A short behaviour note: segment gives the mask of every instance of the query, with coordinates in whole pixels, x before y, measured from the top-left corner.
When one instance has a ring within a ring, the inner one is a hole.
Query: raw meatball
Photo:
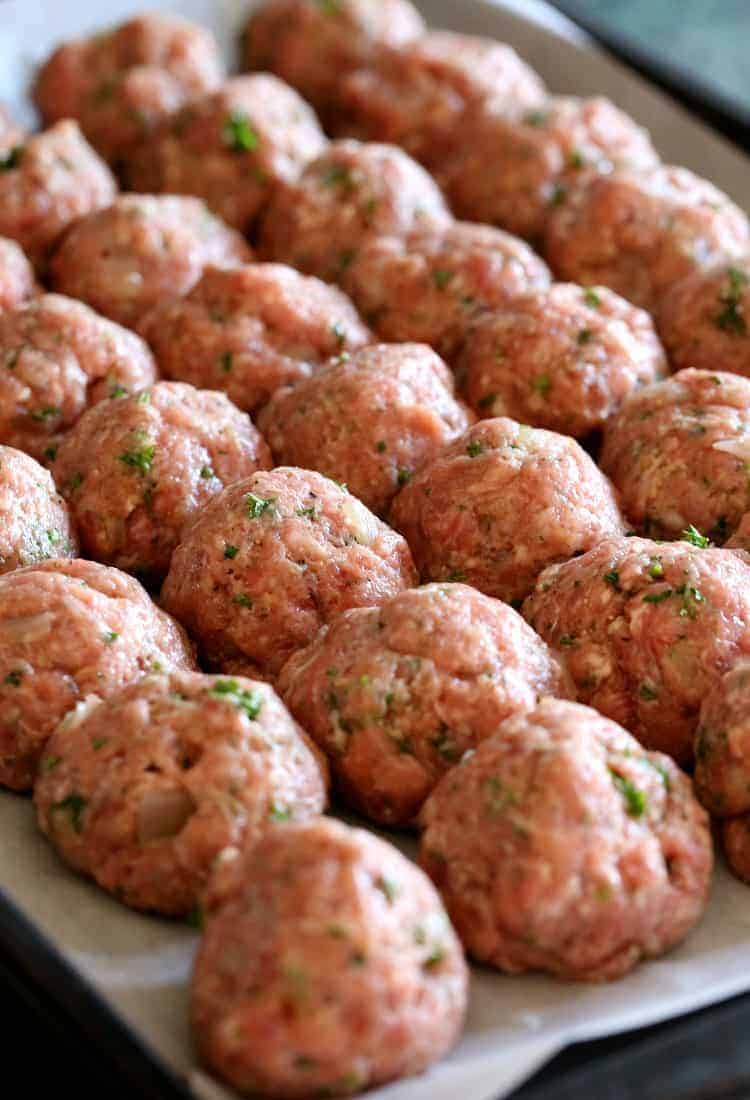
[[[723,543],[750,508],[750,482],[747,475],[750,458],[750,381],[733,374],[686,370],[668,380],[651,385],[630,396],[605,428],[601,464],[620,492],[624,511],[638,531],[655,538],[677,538],[691,524],[718,543]]]
[[[77,556],[78,544],[66,503],[58,493],[51,475],[32,458],[23,452],[0,445],[0,573],[4,573],[51,558],[72,558]]]
[[[157,582],[166,574],[172,553],[184,529],[201,507],[227,486],[271,465],[270,451],[248,417],[239,411],[224,394],[196,389],[184,383],[161,382],[137,395],[99,403],[84,414],[60,444],[53,468],[55,479],[73,511],[86,555]]]
[[[750,377],[750,335],[748,331],[748,310],[750,306],[750,260],[746,259],[736,265],[719,264],[711,268],[696,271],[667,290],[661,302],[658,319],[659,331],[675,371],[690,367],[707,370],[721,369]]]
[[[533,240],[540,239],[550,210],[564,198],[566,188],[583,169],[603,174],[618,168],[640,171],[653,168],[660,162],[647,133],[606,98],[555,97],[540,107],[524,112],[508,111],[503,104],[480,107],[466,120],[449,155],[435,169],[437,180],[442,184],[457,215],[475,221],[501,225],[508,230]]]
[[[344,1095],[422,1071],[447,1052],[458,1038],[466,1008],[468,975],[463,953],[437,894],[426,876],[391,845],[371,834],[324,818],[269,831],[260,845],[244,854],[230,851],[223,857],[209,886],[207,927],[195,963],[191,989],[192,1030],[202,1060],[216,1075],[243,1093],[292,1100]]]
[[[88,407],[110,396],[137,392],[151,384],[156,376],[154,361],[145,343],[133,333],[101,317],[82,303],[60,295],[47,294],[0,314],[0,440],[45,461],[53,460],[60,440]]]
[[[567,980],[606,981],[620,978],[645,958],[659,957],[683,939],[700,919],[708,900],[714,858],[708,817],[693,797],[690,781],[666,755],[644,751],[625,730],[587,707],[548,698],[530,713],[511,717],[468,758],[443,779],[424,807],[421,862],[438,886],[463,943],[474,958],[508,972],[545,971]]]
[[[289,87],[272,75],[262,74],[231,79],[220,90],[191,103],[167,120],[154,137],[141,145],[127,163],[127,179],[134,191],[198,195],[214,212],[240,231],[248,232],[279,182],[296,180],[305,164],[323,151],[327,143],[312,109]]]
[[[456,138],[470,108],[490,100],[508,110],[527,110],[538,107],[545,101],[546,95],[542,79],[507,45],[490,39],[438,31],[428,33],[397,49],[383,50],[372,64],[343,77],[337,90],[337,107],[342,117],[339,123],[341,131],[365,140],[385,141],[400,146],[430,169],[442,169],[447,159],[455,154]]]
[[[337,100],[339,83],[346,72],[371,64],[383,48],[400,46],[419,37],[425,29],[423,20],[409,0],[267,0],[251,16],[243,34],[242,59],[245,68],[272,71],[296,88],[303,96],[326,114]]]
[[[604,538],[625,530],[612,487],[583,449],[571,438],[524,426],[504,417],[479,422],[413,477],[395,499],[391,513],[393,525],[406,536],[423,580],[466,581],[483,592],[510,602],[521,601],[532,589],[537,577],[547,565],[578,555]]]
[[[9,309],[32,297],[38,291],[32,267],[22,250],[15,241],[5,238],[0,238],[0,312],[4,309]]]
[[[17,241],[34,264],[44,270],[49,255],[66,229],[76,221],[108,205],[114,200],[117,189],[115,181],[106,165],[87,144],[75,122],[69,120],[60,122],[44,132],[28,137],[23,145],[14,147],[0,162],[0,235]]]
[[[322,812],[326,802],[326,777],[314,749],[268,685],[248,680],[227,679],[188,672],[175,672],[170,675],[151,676],[129,685],[106,700],[80,707],[65,718],[47,744],[34,794],[39,825],[66,862],[132,907],[172,915],[182,915],[194,909],[216,857],[228,844],[252,845],[275,822],[306,819]]]
[[[111,31],[64,43],[56,49],[38,72],[33,90],[34,99],[47,123],[68,117],[77,119],[92,144],[107,158],[115,159],[135,143],[147,137],[164,117],[179,108],[189,98],[211,90],[219,85],[223,70],[217,44],[208,30],[173,15],[148,13],[127,21]]]
[[[401,486],[420,468],[467,428],[473,419],[466,408],[454,398],[453,377],[444,362],[427,346],[416,344],[373,345],[351,356],[343,355],[318,370],[311,378],[278,391],[260,415],[259,424],[277,463],[316,469],[341,482],[372,511],[382,515]]]
[[[696,794],[704,806],[717,816],[724,817],[748,813],[750,809],[750,662],[746,660],[738,663],[718,681],[703,701],[695,744],[696,764],[694,778]]]
[[[700,548],[686,542],[664,543],[638,538],[605,540],[582,557],[548,569],[539,578],[534,592],[523,608],[526,619],[551,646],[563,646],[579,698],[628,728],[645,746],[665,751],[683,763],[690,763],[701,703],[718,679],[742,657],[750,655],[750,569],[733,551]]]
[[[23,144],[26,136],[25,132],[16,124],[10,113],[4,105],[0,102],[0,163],[2,160],[2,154],[12,149],[16,146]]]
[[[548,289],[511,301],[499,310],[481,315],[466,337],[456,368],[467,399],[480,416],[510,416],[522,422],[581,438],[602,427],[633,391],[668,374],[666,358],[649,315],[603,287],[588,288],[558,283]]]
[[[721,833],[725,857],[730,868],[735,875],[746,883],[750,883],[750,815],[745,814],[737,817],[725,820],[721,824]]]
[[[410,551],[404,539],[380,521],[344,488],[315,472],[281,467],[269,472],[260,472],[228,488],[202,509],[175,551],[162,593],[163,604],[195,634],[206,660],[219,669],[246,670],[267,679],[276,675],[291,654],[311,641],[321,626],[351,607],[375,605],[417,582]]]
[[[281,673],[278,691],[328,756],[339,788],[345,799],[369,819],[389,825],[406,825],[413,822],[423,802],[441,776],[461,759],[464,753],[495,732],[498,724],[511,714],[532,709],[540,696],[573,693],[560,661],[513,609],[462,584],[436,584],[398,594],[378,607],[349,610],[324,629],[313,643],[290,658]]]
[[[276,389],[309,376],[317,366],[331,356],[358,349],[371,341],[372,335],[347,297],[338,289],[279,264],[253,264],[229,269],[207,268],[193,290],[183,299],[166,299],[143,317],[138,327],[153,348],[163,374],[198,385],[225,391],[237,406],[250,412],[267,402]]]
[[[0,576],[0,783],[19,791],[32,787],[38,763],[48,739],[67,712],[91,697],[106,698],[123,686],[151,671],[194,668],[193,655],[185,634],[171,618],[156,607],[137,581],[118,570],[84,560],[51,560]]]
[[[417,228],[442,228],[451,222],[450,214],[435,183],[419,165],[394,146],[339,141],[331,144],[328,150],[309,164],[296,183],[279,186],[270,202],[261,230],[261,250],[266,258],[280,261],[329,281],[338,281],[365,242],[378,236],[405,236]]]
[[[550,271],[524,242],[492,227],[454,222],[445,227],[420,229],[403,238],[388,236],[375,238],[364,244],[342,277],[344,285],[361,311],[382,338],[391,341],[421,341],[429,344],[449,359],[455,354],[473,317],[487,307],[504,308],[511,297],[549,287]]]
[[[547,259],[558,276],[585,284],[604,284],[641,307],[654,311],[675,282],[718,261],[742,257],[750,248],[750,230],[746,216],[723,192],[684,168],[662,166],[648,172],[616,171],[609,175],[585,173],[577,183],[568,187],[548,219],[545,242]]]
[[[243,238],[210,213],[202,201],[189,197],[134,195],[122,195],[108,208],[79,222],[67,235],[52,261],[52,276],[56,289],[87,302],[106,316],[132,327],[149,310],[166,297],[186,294],[198,281],[207,265],[233,266],[250,260],[251,253]]]

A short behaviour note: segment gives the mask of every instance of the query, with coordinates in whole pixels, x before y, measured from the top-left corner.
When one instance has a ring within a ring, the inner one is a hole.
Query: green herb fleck
[[[565,187],[560,184],[557,184],[553,191],[550,202],[552,206],[559,206],[563,204],[567,196],[567,191]]]
[[[100,750],[106,744],[108,739],[105,737],[100,737],[93,740],[92,744],[92,748],[96,751]]]
[[[727,272],[729,280],[729,288],[719,296],[719,304],[724,307],[715,317],[714,322],[717,327],[725,331],[744,336],[747,332],[747,324],[743,315],[738,309],[744,290],[748,283],[748,276],[740,270],[734,267],[730,267]]]
[[[224,553],[223,555],[225,559],[232,560],[237,557],[239,551],[239,547],[231,544],[225,544],[224,549]]]
[[[546,112],[538,110],[533,110],[526,113],[523,117],[523,122],[528,125],[535,127],[539,127],[545,125],[549,116]]]
[[[51,419],[60,417],[62,415],[62,411],[59,407],[47,406],[39,410],[37,410],[31,413],[31,418],[36,421],[45,421]]]
[[[622,776],[610,769],[610,773],[612,777],[613,784],[623,797],[625,801],[628,813],[631,817],[638,818],[644,814],[647,808],[647,802],[645,794],[640,790],[628,779]]]
[[[19,670],[13,670],[5,676],[4,682],[6,685],[16,687],[20,686],[24,675],[23,671]]]
[[[58,756],[51,756],[46,758],[42,762],[42,769],[47,772],[50,772],[56,769],[61,762],[62,757]]]
[[[261,517],[266,513],[275,514],[276,510],[276,505],[275,498],[261,498],[252,493],[248,493],[245,497],[245,501],[247,506],[248,515],[250,519],[257,519]]]
[[[433,274],[433,279],[437,289],[444,290],[454,277],[454,272],[444,269],[437,269]]]
[[[314,520],[316,515],[315,506],[309,506],[307,507],[301,507],[296,510],[296,515],[300,517],[304,517],[309,519]]]
[[[380,874],[375,880],[375,886],[384,896],[389,904],[393,904],[399,892],[399,886],[397,882],[388,876]]]
[[[227,373],[231,372],[233,364],[233,354],[227,350],[219,356],[219,362],[223,371]]]
[[[478,404],[479,408],[484,410],[492,407],[496,400],[497,396],[495,393],[491,393],[484,396],[479,400]]]
[[[281,823],[290,821],[292,819],[293,813],[291,809],[272,805],[269,811],[269,820],[276,823]]]
[[[213,469],[209,466],[203,466],[200,471],[200,475],[201,479],[208,480],[214,478],[215,475]]]
[[[75,833],[80,834],[82,830],[82,816],[87,804],[87,800],[77,793],[72,793],[62,800],[52,805],[51,810],[69,812],[71,824]]]
[[[647,683],[643,683],[640,688],[639,693],[641,699],[648,702],[658,700],[658,693],[651,687]]]
[[[590,343],[593,337],[593,333],[591,329],[587,328],[580,330],[577,336],[577,342],[579,346],[584,346]]]
[[[453,569],[449,572],[446,578],[447,582],[457,583],[466,582],[468,578],[466,573],[460,570]]]
[[[186,915],[186,923],[191,927],[202,931],[205,926],[205,912],[203,907],[200,902],[197,902],[191,911]]]
[[[431,969],[438,967],[445,957],[445,950],[442,945],[436,944],[433,948],[430,954],[425,960],[423,964],[424,968]]]
[[[110,398],[117,399],[125,397],[129,395],[129,391],[121,385],[117,384],[110,390]]]
[[[24,146],[15,146],[5,153],[0,155],[0,172],[9,171],[18,167],[23,159],[24,151]]]
[[[77,490],[81,485],[84,479],[83,475],[79,471],[71,477],[67,483],[67,487],[72,491]]]
[[[332,334],[338,343],[342,346],[346,341],[346,332],[344,327],[340,322],[336,322],[330,326]]]
[[[387,444],[385,440],[379,440],[376,445],[376,450],[380,453],[384,453],[387,449]]]
[[[571,169],[580,169],[585,166],[586,162],[584,155],[580,150],[573,150],[568,157],[568,164]]]
[[[584,300],[587,305],[592,308],[600,308],[602,303],[601,297],[592,287],[584,288]]]
[[[404,466],[398,469],[397,482],[399,486],[404,486],[412,479],[412,471]]]
[[[247,608],[253,608],[253,601],[246,593],[239,593],[234,596],[232,602],[237,605]]]
[[[351,190],[355,186],[349,169],[346,165],[336,164],[332,164],[325,172],[321,181],[324,187],[332,187],[341,186]]]
[[[655,593],[650,592],[643,596],[643,602],[654,604],[658,604],[670,598],[674,594],[672,588],[668,588]]]
[[[558,639],[558,644],[563,647],[571,647],[575,644],[575,640],[576,636],[572,635],[564,634]]]
[[[138,450],[132,451],[126,451],[119,456],[119,460],[125,465],[136,470],[142,475],[148,473],[151,469],[156,452],[156,446],[152,444]]]
[[[479,440],[473,440],[466,446],[466,451],[470,458],[474,458],[482,454],[485,449],[485,445]]]
[[[681,539],[697,547],[704,549],[710,547],[710,541],[708,537],[702,535],[693,525],[689,525],[687,529],[682,532]]]
[[[550,391],[551,387],[551,379],[549,374],[543,374],[534,380],[532,384],[532,390],[540,394],[541,396],[546,398]]]
[[[43,455],[44,459],[50,462],[54,461],[58,449],[56,445],[52,445],[44,449]]]
[[[663,577],[664,571],[663,565],[661,561],[658,557],[651,557],[650,564],[648,570],[649,576],[653,579],[658,579]]]
[[[119,633],[114,631],[108,631],[104,633],[103,638],[106,644],[111,644],[115,642],[119,637]]]
[[[253,128],[247,115],[243,111],[235,110],[228,115],[223,124],[222,131],[222,141],[231,148],[233,152],[240,153],[253,151],[258,148],[260,141],[258,134]]]
[[[620,576],[618,570],[612,570],[603,575],[603,580],[617,591],[620,591]]]
[[[210,694],[225,699],[233,704],[237,709],[242,711],[247,717],[254,720],[258,717],[263,705],[263,697],[260,691],[255,690],[249,691],[242,688],[236,679],[219,680],[212,688]]]
[[[676,589],[676,594],[682,596],[682,603],[679,612],[680,617],[687,618],[693,620],[697,617],[698,609],[696,605],[704,602],[704,598],[700,590],[692,586],[684,585]]]

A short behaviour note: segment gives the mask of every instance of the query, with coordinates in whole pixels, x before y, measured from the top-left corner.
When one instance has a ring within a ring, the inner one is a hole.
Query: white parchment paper
[[[666,958],[644,965],[620,983],[599,987],[566,985],[538,976],[506,977],[486,971],[474,971],[468,1028],[451,1057],[426,1075],[368,1094],[378,1100],[499,1100],[566,1044],[657,1022],[750,989],[750,892],[719,867],[707,916],[686,943]],[[65,869],[36,830],[30,801],[3,792],[0,796],[0,885],[173,1069],[188,1080],[196,1095],[208,1100],[224,1100],[228,1094],[202,1074],[195,1065],[187,1027],[187,981],[196,935],[181,924],[135,915]],[[536,0],[424,0],[419,4],[431,25],[490,35],[508,41],[539,70],[553,91],[608,95],[650,129],[664,159],[684,164],[713,180],[741,204],[750,208],[750,161],[664,96],[600,53],[562,17]],[[32,68],[59,39],[97,28],[146,7],[175,10],[207,23],[217,32],[230,60],[234,35],[250,3],[239,0],[11,0],[0,5],[0,97],[30,123],[34,116],[24,96]]]

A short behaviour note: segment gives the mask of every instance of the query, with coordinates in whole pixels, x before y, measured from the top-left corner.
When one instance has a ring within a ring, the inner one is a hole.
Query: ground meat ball
[[[209,268],[186,298],[165,300],[142,318],[139,328],[152,347],[164,374],[198,385],[226,391],[237,406],[250,412],[266,402],[278,388],[309,376],[318,365],[330,357],[361,348],[373,339],[350,300],[338,289],[279,264],[255,264],[229,269]]]
[[[436,892],[424,874],[387,842],[324,817],[312,822],[269,830],[261,844],[244,855],[229,850],[221,860],[209,886],[207,927],[197,956],[190,992],[193,1032],[202,1061],[223,1080],[243,1093],[293,1100],[344,1095],[422,1071],[448,1051],[458,1037],[466,1008],[468,976],[463,953]]]
[[[83,138],[76,123],[69,120],[60,122],[48,130],[32,136],[0,160],[0,235],[16,240],[34,264],[43,269],[50,253],[65,230],[75,221],[105,207],[114,200],[117,188],[112,174]]]
[[[524,426],[506,418],[498,418],[479,422],[413,477],[395,499],[391,513],[393,525],[406,536],[423,580],[465,581],[487,594],[511,602],[521,600],[530,592],[539,573],[552,562],[563,561],[592,547],[600,540],[624,530],[613,489],[583,449],[571,438]]]
[[[550,288],[509,302],[502,309],[481,315],[468,334],[456,366],[466,398],[480,416],[510,416],[525,423],[554,430],[580,438],[603,426],[633,391],[666,375],[667,361],[649,315],[603,287],[589,288],[557,283]]]
[[[437,186],[422,168],[396,147],[339,140],[331,144],[327,152],[309,164],[297,183],[278,187],[262,224],[261,249],[266,258],[280,261],[329,281],[337,281],[354,259],[358,250],[368,240],[382,235],[403,236],[418,228],[440,228],[450,223],[450,215]]]
[[[718,679],[742,657],[750,654],[750,570],[733,551],[704,549],[685,542],[661,543],[639,538],[607,539],[582,557],[544,571],[533,594],[524,606],[524,616],[550,645],[563,647],[580,699],[625,726],[646,746],[664,751],[687,764],[691,759],[701,703]]]
[[[12,240],[0,237],[0,312],[5,309],[10,309],[33,296],[37,290],[33,269],[20,247]]]
[[[4,573],[51,558],[69,558],[77,556],[78,544],[66,503],[58,493],[51,475],[32,458],[23,452],[0,445],[0,573]]]
[[[26,136],[23,130],[16,124],[9,111],[0,102],[0,151],[12,150],[16,146],[22,144]]]
[[[105,157],[114,158],[136,142],[149,135],[161,119],[181,106],[186,99],[216,88],[221,81],[222,67],[217,44],[208,30],[172,15],[149,13],[126,22],[110,32],[64,43],[56,49],[37,74],[32,96],[48,123],[67,117],[76,118],[90,141]]]
[[[473,417],[453,396],[453,377],[444,362],[427,346],[415,344],[374,345],[353,355],[334,359],[307,380],[278,391],[260,415],[259,424],[277,463],[317,469],[347,486],[350,492],[376,513],[383,514],[400,487],[420,468],[467,428]]]
[[[437,884],[464,945],[475,959],[512,973],[538,969],[566,979],[601,981],[621,978],[642,959],[660,956],[682,940],[699,920],[708,900],[714,855],[707,816],[693,796],[690,781],[666,755],[644,751],[625,730],[587,707],[548,698],[529,714],[512,716],[441,782],[424,807],[421,862]]]
[[[378,608],[358,608],[341,615],[308,646],[291,657],[283,669],[278,685],[283,698],[329,757],[337,784],[346,801],[372,820],[390,825],[410,825],[439,778],[482,740],[494,733],[499,722],[514,713],[531,709],[540,696],[573,693],[561,663],[513,609],[462,584],[441,584],[410,590],[393,597]]]
[[[99,316],[83,303],[58,295],[48,294],[0,314],[0,440],[25,451],[41,460],[52,461],[61,438],[76,422],[85,409],[109,396],[138,392],[155,381],[156,372],[153,359],[145,343],[133,333]]]
[[[92,696],[106,698],[123,686],[152,670],[193,669],[193,653],[181,628],[167,615],[158,609],[138,582],[120,571],[88,561],[51,560],[0,576],[0,784],[19,790],[31,788],[46,742],[61,720],[74,706]]]
[[[470,220],[500,225],[512,232],[534,240],[541,237],[550,209],[563,198],[567,187],[585,167],[596,172],[609,172],[616,167],[639,171],[655,167],[660,162],[647,133],[608,100],[600,97],[586,99],[555,97],[542,106],[525,112],[508,112],[504,105],[480,106],[464,124],[450,156],[435,166],[436,177],[445,189],[455,213]]]
[[[456,136],[470,107],[490,99],[510,110],[527,110],[541,106],[546,97],[544,85],[537,74],[508,45],[489,39],[439,31],[428,33],[398,49],[382,51],[374,63],[343,77],[337,91],[337,107],[341,114],[341,131],[365,140],[385,141],[400,146],[429,168],[442,168],[446,158],[455,155]]]
[[[750,260],[746,259],[736,265],[719,264],[711,268],[694,272],[668,290],[661,302],[658,319],[659,331],[674,369],[679,370],[689,367],[708,370],[721,369],[750,377],[750,337],[747,320],[750,315]]]
[[[101,403],[87,411],[60,444],[53,469],[55,478],[73,511],[86,555],[157,582],[166,574],[171,556],[185,527],[201,507],[227,486],[271,465],[270,451],[246,414],[241,413],[224,394],[196,389],[184,383],[162,382],[140,394]]]
[[[343,276],[343,283],[362,313],[374,326],[382,338],[391,341],[421,341],[430,344],[449,359],[456,353],[475,314],[486,307],[504,307],[511,297],[549,287],[550,271],[524,242],[494,228],[466,223],[452,223],[445,227],[416,230],[404,238],[383,236],[365,243]]]
[[[721,822],[721,834],[724,853],[728,864],[731,870],[735,875],[746,883],[750,883],[750,815],[745,814]]]
[[[231,266],[251,259],[250,251],[241,236],[212,215],[202,201],[191,197],[123,195],[106,209],[79,222],[66,237],[52,261],[52,276],[57,289],[85,301],[113,320],[131,326],[164,297],[185,294],[194,286],[208,265]]]
[[[398,47],[419,37],[425,28],[421,17],[409,0],[284,0],[267,0],[251,17],[243,33],[242,56],[244,67],[272,71],[289,83],[326,115],[337,101],[340,80],[345,73],[370,64],[384,47]]]
[[[203,508],[175,551],[162,593],[163,604],[194,633],[206,659],[215,667],[273,677],[292,653],[310,642],[320,627],[351,606],[372,606],[417,582],[407,542],[370,513],[356,498],[321,474],[282,466],[270,472],[260,472],[228,488]]]
[[[39,825],[65,860],[131,907],[173,915],[187,914],[195,907],[217,854],[230,844],[255,844],[267,827],[277,822],[306,819],[322,812],[326,802],[326,775],[315,750],[268,685],[248,680],[229,679],[177,671],[168,676],[151,676],[129,685],[105,701],[83,706],[67,716],[47,744],[34,792]]]
[[[576,184],[569,186],[548,220],[545,244],[548,261],[558,276],[585,284],[604,284],[641,307],[654,311],[667,291],[679,280],[722,259],[739,258],[750,249],[750,232],[746,215],[717,188],[684,168],[660,167],[648,172],[617,171],[609,175],[584,174]]]
[[[323,151],[327,143],[312,109],[289,87],[272,75],[261,74],[230,79],[221,89],[186,106],[166,122],[155,137],[144,143],[129,160],[127,170],[128,183],[134,191],[197,195],[203,198],[214,212],[240,231],[248,232],[279,182],[296,180],[305,164]]]
[[[672,378],[650,386],[630,396],[605,429],[601,464],[620,491],[625,512],[637,530],[655,538],[677,538],[691,524],[720,544],[724,542],[750,508],[750,484],[747,471],[750,460],[750,381],[733,374],[686,370]]]
[[[750,809],[750,661],[741,661],[716,682],[703,702],[695,745],[696,764],[694,778],[696,794],[704,806],[714,814],[723,817],[748,813]]]

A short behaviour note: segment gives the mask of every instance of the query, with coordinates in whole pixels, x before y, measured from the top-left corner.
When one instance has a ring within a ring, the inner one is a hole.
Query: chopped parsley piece
[[[478,440],[472,440],[467,446],[466,451],[470,458],[474,458],[480,455],[484,452],[485,448],[484,444]]]
[[[225,373],[231,372],[233,364],[233,354],[227,350],[218,358],[222,369]]]
[[[645,794],[640,790],[628,779],[622,776],[610,769],[613,783],[616,788],[624,798],[628,813],[631,817],[638,818],[644,814],[647,808],[647,802]]]
[[[84,479],[83,475],[79,471],[70,478],[67,484],[68,488],[73,491],[78,489],[82,484]]]
[[[399,486],[404,486],[412,479],[412,471],[404,466],[398,469],[397,482]]]
[[[246,593],[239,593],[233,597],[233,603],[246,608],[253,608],[253,601]]]
[[[349,168],[345,165],[333,164],[326,171],[323,176],[321,181],[324,186],[328,187],[343,186],[350,190],[355,186],[351,176]]]
[[[324,14],[331,15],[339,14],[341,10],[341,0],[315,0],[317,6],[321,9]]]
[[[51,462],[56,458],[57,450],[58,449],[56,445],[52,445],[44,449],[43,455],[44,459]]]
[[[436,286],[439,290],[444,290],[454,277],[454,272],[444,269],[437,269],[433,274],[433,279]]]
[[[261,498],[252,493],[248,493],[245,498],[249,518],[256,519],[262,517],[266,512],[275,513],[276,509],[275,502],[275,498]]]
[[[579,331],[577,338],[577,342],[579,346],[585,346],[593,339],[593,333],[591,329],[586,328]]]
[[[241,111],[235,110],[230,113],[225,120],[222,129],[222,141],[231,148],[233,152],[240,153],[253,151],[257,149],[260,143],[259,136],[252,126],[247,115]]]
[[[393,904],[399,892],[399,886],[391,877],[380,874],[375,881],[375,886],[385,897],[389,904]]]
[[[423,965],[426,969],[432,969],[438,967],[445,957],[445,949],[439,944],[434,946],[430,954],[424,962]]]
[[[95,739],[92,743],[92,748],[96,751],[100,750],[107,742],[108,739],[104,737],[100,737]]]
[[[663,577],[664,571],[661,560],[657,557],[650,558],[651,559],[648,571],[649,576],[653,579],[658,579]]]
[[[717,328],[739,335],[747,335],[747,324],[745,318],[738,309],[744,290],[748,284],[748,276],[740,270],[734,267],[730,267],[727,272],[729,280],[729,289],[719,296],[719,304],[724,307],[715,317],[714,322]]]
[[[479,400],[478,404],[479,408],[483,409],[487,409],[491,407],[494,403],[497,397],[496,393],[492,393],[484,396]]]
[[[125,397],[129,395],[129,391],[121,385],[117,384],[111,389],[110,394],[110,398],[115,399]]]
[[[649,702],[658,699],[658,693],[651,687],[647,683],[643,683],[640,688],[639,693],[641,699]]]
[[[532,389],[543,397],[545,397],[549,394],[551,387],[551,377],[547,374],[543,374],[533,381],[532,385]]]
[[[551,205],[556,206],[562,205],[564,203],[567,196],[567,191],[565,187],[559,184],[558,183],[555,187],[550,200]]]
[[[448,582],[458,583],[467,581],[467,574],[459,570],[451,570],[448,574],[446,578]]]
[[[62,411],[59,407],[47,406],[39,410],[34,411],[31,415],[32,419],[36,421],[45,421],[51,419],[60,417],[62,415]]]
[[[138,394],[137,399],[138,403],[143,404],[150,404],[151,400],[151,394],[149,390],[143,390]]]
[[[104,633],[103,638],[106,644],[113,644],[119,637],[119,633],[114,631],[108,631]]]
[[[586,304],[592,308],[600,308],[602,301],[601,297],[593,288],[589,287],[584,290],[584,300]]]
[[[546,112],[538,110],[534,110],[526,113],[523,118],[523,122],[528,125],[535,127],[539,127],[544,125],[547,122],[548,116]]]
[[[305,517],[314,520],[316,515],[315,506],[310,506],[308,507],[301,507],[296,510],[296,515],[300,517]]]
[[[129,451],[122,453],[119,457],[119,461],[142,474],[148,473],[151,469],[156,452],[156,447],[152,444],[135,451]]]
[[[573,150],[568,158],[568,166],[574,169],[579,169],[585,166],[586,160],[583,154],[580,150]]]
[[[331,325],[331,331],[334,337],[341,346],[346,342],[346,332],[343,326],[339,321]]]
[[[6,685],[16,687],[20,686],[24,673],[20,670],[13,670],[5,676],[4,682]]]
[[[349,268],[354,260],[356,255],[355,251],[351,250],[346,250],[340,254],[338,263],[339,269],[342,272]]]
[[[681,539],[697,547],[706,549],[710,545],[710,541],[708,537],[702,535],[693,525],[689,525],[687,529],[682,532]]]
[[[24,151],[24,146],[15,146],[5,153],[0,155],[0,172],[8,171],[17,168],[23,159]]]
[[[224,558],[229,560],[233,560],[239,552],[239,547],[231,544],[225,544],[224,549]]]
[[[671,588],[667,588],[655,593],[651,592],[643,596],[643,602],[655,604],[658,604],[668,599],[673,595],[673,591]]]
[[[517,799],[514,793],[506,787],[496,777],[491,777],[485,781],[486,799],[485,803],[487,810],[493,817],[501,813],[510,806],[516,804]]]
[[[679,613],[680,617],[687,618],[693,620],[697,617],[698,609],[695,605],[704,601],[704,598],[699,590],[692,586],[684,585],[675,590],[677,594],[682,596],[682,604]]]
[[[236,679],[219,680],[211,690],[210,694],[220,698],[224,698],[251,719],[257,719],[263,705],[263,695],[258,691],[248,691],[242,688]]]
[[[191,911],[186,916],[186,923],[191,927],[199,930],[203,930],[205,925],[205,912],[203,907],[200,902],[197,902]]]
[[[52,810],[69,812],[71,824],[75,833],[80,834],[82,830],[82,816],[87,804],[87,800],[77,793],[72,793],[62,800],[52,805]]]
[[[603,575],[603,580],[617,590],[620,591],[620,578],[618,570],[612,570]]]
[[[58,756],[50,756],[42,761],[42,769],[48,772],[52,771],[61,763],[62,757]]]
[[[293,815],[291,809],[272,805],[269,811],[269,820],[276,823],[287,822],[291,820]]]
[[[203,466],[200,471],[200,477],[205,480],[212,479],[215,475],[213,469],[209,466]]]
[[[385,440],[379,440],[376,445],[376,450],[380,453],[384,453],[387,449],[387,445]]]
[[[570,635],[566,634],[559,637],[558,644],[563,647],[572,647],[575,643],[575,635]]]

